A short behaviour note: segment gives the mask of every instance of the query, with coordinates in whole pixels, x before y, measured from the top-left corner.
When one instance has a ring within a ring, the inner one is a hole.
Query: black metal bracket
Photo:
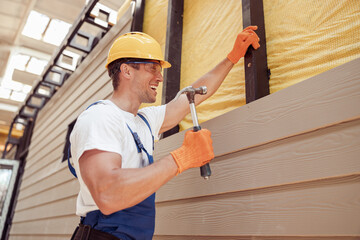
[[[163,82],[162,104],[166,104],[172,100],[180,89],[181,58],[182,46],[183,20],[184,0],[169,0],[168,7],[167,32],[166,36],[165,57],[172,65],[172,67],[164,70],[164,79],[167,80]],[[179,132],[179,127],[178,125],[173,128],[163,133],[162,138],[167,137]]]
[[[40,109],[44,106],[46,102],[46,98],[44,97],[39,97],[34,95],[30,95],[30,96],[27,100],[25,104],[25,106],[30,106],[28,107]]]
[[[69,73],[64,70],[57,68],[54,65],[53,67],[48,69],[48,70],[45,74],[43,81],[46,83],[48,83],[57,86],[62,86],[65,81],[70,75]]]
[[[264,21],[263,0],[242,0],[243,27],[245,28],[251,25],[257,25],[258,27],[257,33],[260,39],[260,49],[255,50],[250,46],[247,52],[244,57],[245,78],[246,96],[246,103],[249,103],[255,100],[265,96],[270,93],[269,86],[269,72],[267,64],[266,42],[265,25]]]

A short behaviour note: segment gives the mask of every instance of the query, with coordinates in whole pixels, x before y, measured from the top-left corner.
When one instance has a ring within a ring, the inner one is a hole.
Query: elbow
[[[96,203],[98,207],[102,214],[103,213],[105,215],[109,215],[115,212],[116,212],[112,207],[110,202],[105,200],[106,199],[98,199],[96,202]]]
[[[126,208],[124,202],[124,200],[120,198],[116,198],[115,200],[114,196],[104,193],[99,193],[101,194],[97,194],[96,199],[95,201],[100,211],[105,215],[109,215],[118,211],[122,210]]]

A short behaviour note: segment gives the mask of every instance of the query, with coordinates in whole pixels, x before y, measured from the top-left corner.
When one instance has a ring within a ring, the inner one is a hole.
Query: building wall
[[[353,61],[258,100],[204,123],[202,127],[211,129],[213,138],[215,158],[211,164],[213,174],[208,181],[201,179],[199,169],[192,169],[173,179],[158,191],[157,200],[156,239],[321,239],[360,239],[360,191],[360,107],[360,72],[359,68],[360,58]],[[182,132],[159,142],[156,146],[156,160],[181,145],[184,133]]]
[[[271,72],[269,83],[271,94],[352,60],[360,57],[360,2],[356,0],[306,0],[300,1],[278,0],[263,0],[268,67]],[[218,0],[189,0],[184,0],[183,46],[182,53],[181,87],[186,87],[212,68],[220,61],[224,59],[233,46],[237,33],[243,29],[242,14],[242,1],[236,0],[227,0],[226,4]],[[235,65],[217,92],[210,98],[198,107],[199,122],[204,122],[228,112],[246,104],[243,58],[239,63]],[[192,123],[191,116],[187,115],[180,125],[181,129],[188,129]],[[260,45],[264,44],[264,39],[260,39]]]
[[[40,112],[37,118],[27,159],[10,235],[10,239],[69,239],[71,234],[79,222],[79,218],[74,214],[76,199],[79,188],[77,180],[72,176],[68,169],[67,162],[61,162],[68,125],[89,105],[97,100],[109,97],[112,91],[112,85],[104,66],[109,48],[117,36],[130,30],[131,24],[131,19],[128,15],[112,28],[89,55]]]
[[[357,220],[360,216],[360,161],[360,78],[359,59],[358,59],[301,82],[244,106],[235,109],[202,124],[212,131],[216,158],[211,164],[213,174],[208,182],[200,178],[198,169],[189,170],[163,186],[157,194],[156,203],[157,213],[155,239],[317,239],[321,237],[328,239],[360,239],[360,225]],[[10,235],[10,240],[25,239],[69,239],[80,218],[74,215],[77,193],[79,189],[77,181],[70,173],[65,162],[61,162],[68,125],[92,102],[109,97],[113,88],[103,65],[109,48],[116,36],[130,29],[130,18],[126,17],[110,31],[41,111],[36,122]],[[181,145],[184,133],[180,132],[157,143],[155,153],[156,160]]]

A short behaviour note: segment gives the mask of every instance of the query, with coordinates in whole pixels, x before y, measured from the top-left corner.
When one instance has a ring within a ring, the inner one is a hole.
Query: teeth
[[[158,88],[155,86],[149,86],[153,89],[156,90]]]

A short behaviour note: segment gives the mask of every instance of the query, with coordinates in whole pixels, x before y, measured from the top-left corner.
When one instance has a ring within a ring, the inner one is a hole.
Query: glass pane
[[[2,165],[0,165],[0,216],[2,215],[3,211],[3,209],[7,193],[8,190],[11,177],[13,171],[12,166]]]
[[[49,20],[50,20],[48,16],[39,13],[35,11],[31,11],[28,18],[26,23],[22,32],[23,36],[24,35],[41,41],[42,35],[48,24]]]

